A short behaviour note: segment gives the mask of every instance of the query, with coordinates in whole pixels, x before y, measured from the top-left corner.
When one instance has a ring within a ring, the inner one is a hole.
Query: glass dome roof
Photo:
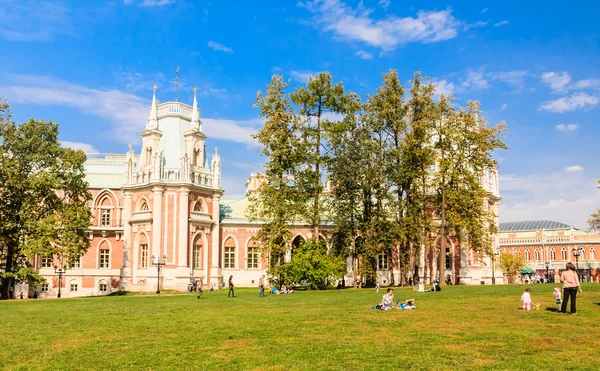
[[[545,220],[531,220],[529,221],[508,222],[500,223],[499,227],[501,232],[526,231],[540,231],[544,229],[547,230],[560,230],[577,229],[567,224],[555,221]]]

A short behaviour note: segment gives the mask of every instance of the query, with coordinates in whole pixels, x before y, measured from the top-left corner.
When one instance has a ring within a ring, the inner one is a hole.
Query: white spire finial
[[[148,120],[147,128],[156,128],[157,124],[157,110],[156,89],[156,85],[154,85],[153,88],[153,93],[152,104],[150,112],[150,116]]]
[[[194,130],[200,130],[200,126],[199,117],[200,116],[199,111],[197,105],[197,90],[198,89],[194,88],[194,92],[193,109],[192,114],[191,129]]]

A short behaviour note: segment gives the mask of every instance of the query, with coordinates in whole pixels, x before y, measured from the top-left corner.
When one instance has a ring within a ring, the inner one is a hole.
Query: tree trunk
[[[440,284],[444,279],[445,265],[446,241],[446,232],[445,225],[446,227],[445,206],[445,189],[444,178],[442,175],[442,194],[441,217],[441,239],[440,250],[438,258],[438,281]]]
[[[315,170],[315,184],[314,207],[314,213],[313,217],[314,223],[314,231],[315,237],[317,242],[319,242],[319,226],[320,222],[319,207],[319,197],[320,189],[319,191],[320,181],[320,146],[321,114],[321,105],[319,105],[317,119],[317,134],[316,147]]]
[[[7,273],[12,272],[13,268],[13,262],[15,251],[15,246],[16,244],[12,241],[8,241],[6,244],[7,247],[5,259],[6,262],[4,271]],[[2,290],[0,298],[3,300],[9,299],[9,288],[13,283],[13,279],[2,277]]]

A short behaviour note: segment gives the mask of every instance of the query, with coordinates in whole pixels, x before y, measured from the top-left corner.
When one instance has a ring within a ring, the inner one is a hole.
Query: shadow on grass
[[[544,310],[551,312],[558,312],[558,311],[557,307],[546,307],[546,309]]]

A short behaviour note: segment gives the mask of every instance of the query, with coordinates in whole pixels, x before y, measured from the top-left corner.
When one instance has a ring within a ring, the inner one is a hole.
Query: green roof
[[[552,230],[562,230],[577,229],[567,224],[555,221],[545,220],[531,220],[529,221],[508,222],[500,223],[500,231],[503,232],[531,231]]]

